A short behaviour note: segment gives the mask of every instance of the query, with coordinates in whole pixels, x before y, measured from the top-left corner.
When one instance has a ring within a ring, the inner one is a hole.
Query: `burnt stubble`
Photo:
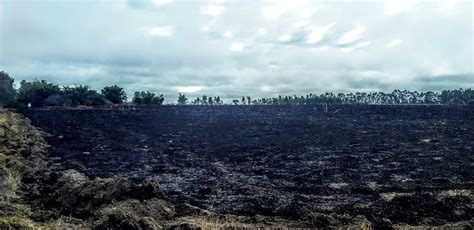
[[[224,214],[277,216],[287,219],[298,220],[307,218],[312,213],[353,217],[363,215],[372,222],[382,224],[437,224],[472,220],[473,201],[474,123],[474,108],[466,106],[430,106],[344,105],[330,106],[327,111],[321,105],[311,106],[170,106],[73,109],[69,108],[37,109],[22,111],[37,126],[49,133],[50,155],[66,169],[75,169],[91,177],[125,176],[138,181],[152,177],[158,179],[167,196]]]

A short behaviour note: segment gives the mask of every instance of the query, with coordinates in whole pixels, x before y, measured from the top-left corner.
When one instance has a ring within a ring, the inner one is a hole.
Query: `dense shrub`
[[[445,104],[449,104],[458,103],[464,104],[470,101],[470,100],[474,100],[474,90],[470,89],[465,89],[467,90],[461,89],[457,89],[459,90],[443,90],[440,96],[441,101]]]
[[[18,103],[24,106],[30,103],[32,107],[51,106],[77,106],[81,105],[88,106],[98,106],[110,104],[110,102],[102,95],[91,89],[87,86],[83,86],[81,85],[73,87],[65,87],[61,90],[59,86],[43,80],[38,82],[37,80],[32,82],[22,81],[18,94]]]
[[[105,96],[105,98],[114,104],[121,104],[128,99],[124,90],[124,89],[116,85],[113,86],[107,86],[105,87],[101,90],[101,94]]]
[[[155,94],[148,91],[146,92],[142,91],[140,92],[135,92],[132,101],[133,104],[142,105],[162,105],[164,101],[164,97],[162,93],[158,96]]]
[[[43,104],[46,106],[71,106],[72,104],[72,100],[63,96],[64,95],[57,93],[59,94],[56,94],[52,95],[45,99]]]
[[[17,100],[21,105],[26,105],[30,103],[34,107],[40,107],[45,105],[44,100],[53,95],[62,93],[58,85],[42,80],[40,81],[36,80],[32,82],[28,82],[24,80],[20,82],[20,87],[18,91]]]
[[[64,101],[70,103],[69,106],[77,106],[81,105],[88,106],[98,106],[110,104],[111,102],[107,100],[104,96],[98,93],[94,90],[91,90],[88,86],[78,85],[80,86],[70,87],[64,87],[63,92]]]
[[[13,104],[15,99],[15,96],[16,92],[13,86],[14,80],[6,72],[2,71],[0,71],[0,107],[8,106]]]

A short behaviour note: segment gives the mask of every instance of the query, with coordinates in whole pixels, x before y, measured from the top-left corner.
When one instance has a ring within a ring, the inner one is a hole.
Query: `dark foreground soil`
[[[48,154],[63,170],[74,169],[90,178],[120,176],[136,181],[151,179],[158,182],[167,197],[222,214],[274,216],[289,220],[310,219],[321,226],[342,224],[345,220],[361,216],[378,225],[406,224],[417,225],[438,225],[452,222],[473,221],[474,205],[473,197],[474,187],[474,107],[424,106],[385,106],[345,105],[330,107],[326,113],[322,106],[177,106],[85,109],[43,109],[21,111],[38,127],[50,134],[46,141],[52,146]]]

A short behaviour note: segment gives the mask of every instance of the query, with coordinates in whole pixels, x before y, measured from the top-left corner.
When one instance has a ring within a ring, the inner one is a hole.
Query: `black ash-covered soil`
[[[474,164],[474,108],[464,106],[387,106],[342,105],[329,107],[327,113],[322,106],[180,106],[67,109],[63,108],[26,110],[22,111],[35,125],[52,135],[46,139],[52,147],[48,154],[65,169],[74,169],[92,178],[97,177],[125,176],[138,181],[152,177],[158,180],[168,197],[202,207],[223,214],[279,216],[286,219],[298,220],[323,213],[331,216],[320,221],[340,221],[362,215],[372,222],[380,224],[425,224],[430,225],[473,220]]]

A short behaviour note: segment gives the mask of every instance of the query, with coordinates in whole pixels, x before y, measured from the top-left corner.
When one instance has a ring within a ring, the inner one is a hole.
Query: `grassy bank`
[[[45,163],[42,159],[43,154],[46,150],[47,146],[41,132],[31,125],[29,121],[22,116],[9,110],[0,110],[0,200],[0,228],[30,228],[35,226],[34,222],[28,218],[30,211],[29,206],[24,203],[22,197],[26,188],[22,181],[25,175],[30,175],[37,172]]]

